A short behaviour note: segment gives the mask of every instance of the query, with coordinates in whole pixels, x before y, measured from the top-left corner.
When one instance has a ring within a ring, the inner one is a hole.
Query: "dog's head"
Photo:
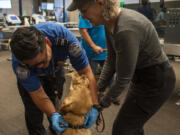
[[[77,76],[74,78],[72,78],[72,85],[73,90],[71,90],[69,94],[64,100],[61,106],[61,112],[64,113],[70,112],[81,115],[87,114],[88,112],[92,106],[92,100],[89,88],[88,87],[89,82],[87,78],[84,76]]]

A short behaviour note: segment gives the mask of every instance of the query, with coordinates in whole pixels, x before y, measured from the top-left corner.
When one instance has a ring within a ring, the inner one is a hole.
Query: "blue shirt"
[[[85,52],[81,47],[79,42],[75,36],[68,30],[64,27],[59,24],[51,23],[40,23],[33,26],[35,27],[47,37],[51,41],[52,45],[51,50],[52,48],[52,60],[55,64],[55,72],[57,71],[59,67],[58,68],[57,62],[59,61],[63,61],[65,62],[68,56],[72,65],[76,70],[80,70],[86,67],[89,63],[88,64],[88,59]],[[12,63],[13,69],[15,73],[17,78],[28,92],[31,92],[36,90],[40,88],[41,86],[40,80],[38,76],[38,75],[43,74],[48,75],[52,74],[52,61],[50,64],[48,68],[37,68],[33,69],[29,68],[29,74],[28,76],[24,78],[18,75],[17,70],[18,67],[19,69],[19,62],[17,58],[12,54]],[[57,41],[59,38],[68,40],[68,42],[69,42],[67,46],[63,46],[59,45],[57,47]]]
[[[143,8],[138,8],[138,12],[139,12],[145,16],[151,21],[153,21],[154,17],[153,13],[153,9],[146,6],[141,7]]]
[[[101,47],[102,48],[106,48],[106,43],[105,32],[104,27],[105,26],[101,25],[94,27],[92,25],[87,19],[83,19],[80,13],[79,16],[79,28],[86,28],[92,40],[96,45]],[[102,52],[104,53],[96,54],[93,50],[85,41],[81,36],[81,44],[86,51],[86,53],[89,59],[96,60],[105,60],[106,58],[107,53],[106,51]]]

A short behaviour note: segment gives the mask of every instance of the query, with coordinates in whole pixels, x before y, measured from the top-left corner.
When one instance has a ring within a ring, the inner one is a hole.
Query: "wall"
[[[167,8],[180,8],[180,0],[179,1],[177,0],[176,1],[170,0],[166,0],[168,1],[165,0],[165,6]],[[77,22],[79,21],[79,16],[78,18],[79,11],[77,10],[73,12],[69,12],[70,21]],[[154,2],[156,3],[151,3],[152,8],[156,9],[157,13],[160,9],[159,5],[160,6],[159,2]],[[135,9],[135,11],[138,7],[138,4],[128,4],[130,5],[125,5],[126,8]],[[134,0],[127,0],[128,2],[133,1],[134,2]],[[135,0],[135,1],[139,1],[140,0]],[[72,1],[70,0],[69,0],[67,1]],[[121,0],[120,0],[118,1],[123,1]],[[159,1],[161,0],[157,0]]]
[[[165,2],[165,7],[168,8],[180,8],[180,1],[174,1],[172,2],[168,1],[170,2]],[[160,10],[160,6],[159,2],[154,2],[156,3],[151,3],[151,7],[157,10],[157,12],[159,8]],[[125,5],[126,8],[135,9],[135,11],[138,7],[138,4],[131,4],[129,5]]]
[[[32,15],[33,11],[33,0],[22,0],[22,13],[26,12],[27,15]],[[12,4],[12,8],[10,9],[4,9],[0,12],[10,14],[15,14],[19,16],[19,0],[11,0]],[[36,1],[38,0],[34,0]]]
[[[77,22],[78,24],[79,20],[79,12],[80,11],[76,10],[72,12],[68,12],[69,16],[69,21],[73,22]],[[66,7],[70,6],[67,4],[69,4],[73,1],[71,0],[64,0],[67,1],[66,4],[67,2]]]
[[[125,2],[125,4],[137,4],[143,0],[117,0],[120,2]],[[149,0],[151,3],[156,2],[160,2],[162,0]],[[180,1],[178,0],[164,0],[164,2],[169,2],[169,1],[173,2],[176,1]]]
[[[24,11],[25,12],[27,13],[25,14],[29,16],[33,14],[33,0],[22,0],[22,15]],[[37,1],[38,0],[36,0],[36,1]]]
[[[78,24],[79,20],[79,11],[77,9],[76,11],[70,12],[68,12],[69,16],[69,20],[72,22],[77,22]]]

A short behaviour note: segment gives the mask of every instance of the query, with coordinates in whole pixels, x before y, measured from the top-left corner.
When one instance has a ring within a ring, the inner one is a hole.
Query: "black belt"
[[[149,78],[150,77],[154,76],[154,78],[157,72],[158,74],[161,70],[163,73],[165,69],[169,67],[171,67],[171,66],[169,61],[165,61],[167,62],[164,62],[160,64],[158,64],[151,66],[140,69],[136,69],[135,73],[132,79],[132,82],[135,83],[141,82]]]
[[[79,126],[81,125],[73,125],[69,124],[68,127],[68,128],[79,129],[83,129],[85,127],[83,125]]]
[[[169,61],[165,61],[167,62],[162,62],[164,63],[154,65],[140,69],[136,69],[135,73],[144,72],[151,70],[154,70],[159,68],[164,69],[171,66]]]

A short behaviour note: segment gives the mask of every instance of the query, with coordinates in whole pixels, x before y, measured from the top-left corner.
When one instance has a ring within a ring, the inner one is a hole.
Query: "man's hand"
[[[91,109],[85,117],[84,123],[84,127],[87,128],[89,128],[96,122],[98,115],[99,112],[98,111],[95,107],[92,107]]]
[[[50,118],[52,122],[52,128],[57,132],[55,133],[59,133],[58,134],[64,131],[64,129],[65,131],[67,126],[68,128],[68,125],[63,119],[61,114],[57,113],[53,113],[50,117]]]
[[[102,52],[104,51],[101,47],[94,45],[96,46],[92,46],[94,47],[92,48],[96,54],[104,53]]]

